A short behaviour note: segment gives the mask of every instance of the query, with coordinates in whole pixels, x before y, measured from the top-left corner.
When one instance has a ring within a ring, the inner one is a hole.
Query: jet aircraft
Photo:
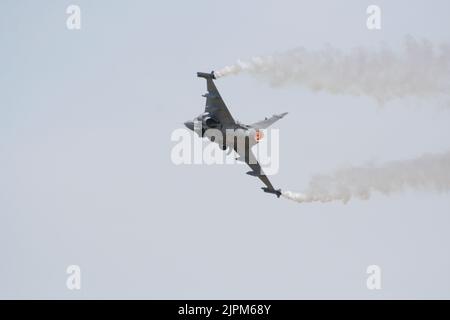
[[[209,73],[198,72],[196,76],[206,79],[207,85],[207,92],[202,96],[206,98],[206,104],[204,112],[192,120],[184,123],[187,128],[195,132],[201,137],[206,137],[211,141],[218,144],[224,151],[228,149],[232,152],[234,150],[238,155],[237,160],[246,162],[251,169],[247,174],[257,177],[264,183],[265,187],[261,187],[264,192],[274,194],[279,198],[281,194],[281,189],[275,189],[270,181],[263,171],[251,150],[251,147],[258,143],[263,137],[262,129],[268,128],[272,124],[285,116],[287,112],[267,118],[261,121],[248,125],[237,122],[230,113],[214,83],[215,76],[213,71]]]

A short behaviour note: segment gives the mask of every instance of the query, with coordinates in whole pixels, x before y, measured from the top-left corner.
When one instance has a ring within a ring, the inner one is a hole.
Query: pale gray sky
[[[328,44],[344,49],[359,45],[377,45],[382,41],[395,48],[409,35],[436,43],[450,43],[449,1],[207,1],[1,1],[0,8],[0,298],[264,298],[268,299],[327,298],[450,298],[450,195],[424,192],[409,192],[388,197],[376,195],[368,201],[353,200],[346,205],[339,203],[302,205],[262,193],[260,181],[246,175],[243,166],[174,166],[170,160],[170,133],[203,110],[205,82],[194,75],[198,71],[209,71],[257,54],[268,54],[300,46],[314,50]],[[300,88],[273,88],[246,75],[219,79],[216,84],[234,116],[246,124],[286,110],[290,114],[276,125],[280,128],[280,172],[271,178],[276,186],[296,190],[304,189],[313,173],[330,172],[343,164],[362,164],[371,160],[385,161],[407,159],[428,152],[442,152],[450,149],[450,111],[426,102],[394,101],[381,108],[371,98],[317,93]],[[382,30],[370,32],[366,27],[366,7],[374,2],[382,8]],[[366,287],[366,267],[374,263],[382,267],[382,291],[369,291]],[[66,288],[66,266],[78,264],[82,271],[82,290],[73,292]],[[70,3],[81,6],[82,30],[66,30],[66,8]]]

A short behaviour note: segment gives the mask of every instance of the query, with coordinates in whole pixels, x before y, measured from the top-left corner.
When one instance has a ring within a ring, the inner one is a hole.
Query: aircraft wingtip
[[[199,77],[207,79],[216,79],[216,77],[213,70],[209,73],[201,72],[197,72],[197,77]]]
[[[278,199],[282,194],[281,189],[270,189],[266,187],[263,187],[261,188],[264,192],[274,194],[277,196]]]

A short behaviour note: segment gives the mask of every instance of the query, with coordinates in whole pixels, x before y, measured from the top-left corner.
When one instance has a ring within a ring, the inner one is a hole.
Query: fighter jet
[[[285,116],[287,112],[267,118],[261,121],[248,125],[237,122],[230,113],[214,83],[215,76],[213,71],[209,73],[198,72],[196,76],[206,79],[207,85],[207,92],[202,96],[206,98],[205,111],[197,117],[192,120],[184,123],[187,128],[197,133],[199,136],[208,138],[209,140],[218,144],[224,151],[229,149],[231,153],[234,149],[238,156],[235,160],[244,161],[252,169],[247,174],[257,177],[266,185],[262,189],[264,192],[274,194],[279,198],[281,194],[281,189],[275,189],[268,178],[263,171],[260,165],[251,151],[251,147],[258,143],[263,137],[262,129],[266,128]],[[243,144],[238,142],[243,140]],[[221,134],[217,135],[218,130]]]

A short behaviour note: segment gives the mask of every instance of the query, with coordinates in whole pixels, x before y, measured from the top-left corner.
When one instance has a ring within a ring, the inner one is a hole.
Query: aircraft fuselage
[[[207,116],[200,115],[192,121],[185,122],[185,126],[196,133],[201,137],[205,137],[211,141],[218,144],[224,150],[228,147],[232,149],[248,140],[247,147],[250,148],[260,142],[263,138],[263,134],[261,130],[253,128],[251,126],[239,124],[230,128],[225,127],[218,121]]]

